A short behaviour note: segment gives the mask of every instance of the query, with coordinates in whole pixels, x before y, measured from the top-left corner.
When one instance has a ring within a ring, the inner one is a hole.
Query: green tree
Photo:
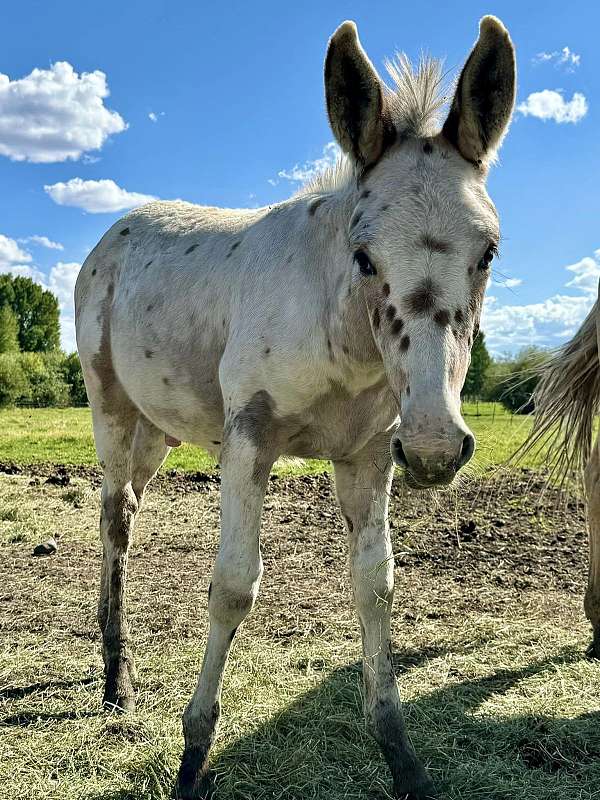
[[[61,368],[64,379],[69,386],[70,402],[76,406],[85,405],[88,401],[87,395],[82,373],[81,364],[77,353],[73,353],[65,357]]]
[[[481,397],[485,383],[488,370],[492,361],[485,344],[485,335],[480,331],[474,341],[472,346],[471,355],[471,363],[463,386],[462,395],[466,397]]]
[[[58,348],[60,337],[59,312],[58,300],[50,291],[46,290],[29,278],[7,275],[0,275],[0,307],[9,306],[17,318],[19,328],[18,337],[20,350],[28,352],[47,352]]]
[[[502,360],[496,363],[490,372],[492,377],[487,386],[487,399],[500,401],[507,409],[515,413],[531,413],[533,409],[532,394],[539,380],[541,368],[549,356],[548,352],[535,347],[528,347],[519,352],[516,357]]]
[[[12,310],[8,305],[0,306],[0,353],[19,352],[19,339],[18,341],[19,325],[16,316]]]

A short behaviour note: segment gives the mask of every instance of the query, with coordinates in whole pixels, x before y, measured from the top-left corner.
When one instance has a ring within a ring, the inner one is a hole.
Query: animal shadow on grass
[[[567,797],[592,798],[600,780],[600,713],[590,713],[574,719],[540,715],[519,715],[507,716],[476,713],[485,702],[501,697],[523,681],[581,659],[581,653],[566,649],[549,659],[540,660],[520,669],[502,669],[482,678],[466,680],[440,688],[404,706],[407,722],[415,747],[429,768],[441,798],[468,798],[472,800],[563,800]],[[318,685],[272,719],[257,725],[252,732],[217,750],[212,759],[214,781],[212,800],[390,800],[391,778],[378,749],[366,731],[362,716],[360,682],[361,665],[356,663],[328,674]],[[131,790],[95,800],[162,800],[177,796],[172,787],[174,770],[157,751],[139,773],[131,775]],[[437,653],[430,650],[422,653],[415,651],[398,654],[394,660],[398,673],[406,673]]]
[[[518,669],[499,669],[484,677],[454,682],[404,704],[412,742],[430,770],[441,798],[468,798],[472,800],[559,800],[592,798],[600,780],[600,713],[588,713],[574,719],[536,715],[507,716],[477,713],[484,703],[503,696],[524,681],[554,670],[555,666],[578,662],[584,655],[566,648],[551,658],[540,660]],[[251,732],[216,750],[211,761],[215,780],[214,800],[390,800],[391,779],[379,750],[366,731],[362,715],[361,664],[357,663],[327,673],[321,681],[279,714],[257,725]],[[88,800],[164,800],[176,796],[173,787],[177,767],[172,749],[150,740],[146,751],[128,773],[128,787],[88,796]],[[422,651],[406,650],[395,654],[394,663],[399,679],[424,663],[445,654],[441,649],[429,648]],[[53,714],[24,714],[2,720],[1,725],[27,725],[39,718],[57,720],[93,715],[97,712]],[[323,663],[300,661],[296,669],[322,671]],[[24,696],[41,688],[37,686],[6,690]]]

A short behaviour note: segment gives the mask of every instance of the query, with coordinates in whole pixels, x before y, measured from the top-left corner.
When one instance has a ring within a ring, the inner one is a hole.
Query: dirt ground
[[[481,681],[488,674],[513,686],[518,676],[531,676],[531,658],[543,647],[540,665],[553,670],[552,649],[579,663],[588,631],[581,607],[587,564],[587,544],[583,504],[545,487],[542,475],[525,470],[467,482],[457,491],[421,494],[394,482],[390,515],[394,546],[397,586],[393,620],[395,659],[399,675],[407,675],[406,694],[417,699],[423,689],[409,681],[412,667],[437,665],[429,675],[439,692],[439,664],[444,661],[447,681]],[[73,697],[67,673],[76,671],[85,692],[96,702],[101,682],[95,612],[100,550],[96,535],[100,473],[92,468],[0,465],[1,532],[0,591],[0,634],[3,644],[0,732],[40,723],[48,696],[72,709]],[[358,636],[346,566],[346,542],[329,474],[272,478],[264,507],[262,541],[265,570],[259,603],[243,627],[236,651],[260,643],[259,653],[294,654],[294,668],[300,675],[325,673],[358,656]],[[161,681],[151,672],[158,659],[178,647],[192,649],[196,666],[206,630],[206,593],[218,541],[219,475],[169,473],[158,477],[150,489],[138,523],[130,564],[130,621],[143,683],[141,705],[153,710],[160,702]],[[514,745],[521,768],[550,774],[567,768],[554,748],[540,749],[527,737]],[[453,789],[442,763],[438,769],[453,798],[567,798],[562,789],[516,792],[510,780],[492,793]],[[253,788],[246,794],[224,788],[219,797],[363,797],[360,792],[290,789],[278,795],[247,778]],[[32,547],[52,534],[58,537],[58,554],[43,559],[32,556]],[[168,701],[176,708],[195,680],[192,668],[187,664],[176,697]],[[96,793],[96,798],[163,798],[164,787],[145,793]],[[468,661],[468,653],[498,652],[502,635],[507,643],[499,662]],[[240,724],[224,736],[228,748],[240,733]],[[600,736],[585,749],[600,758]],[[596,797],[577,776],[584,791],[572,797]],[[32,793],[32,797],[64,797],[57,788],[54,794]],[[93,797],[77,788],[72,797]],[[567,763],[579,765],[576,752]],[[166,771],[170,780],[175,758]]]

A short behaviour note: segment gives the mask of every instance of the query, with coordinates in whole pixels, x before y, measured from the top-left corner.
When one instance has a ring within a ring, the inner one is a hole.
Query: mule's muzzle
[[[403,443],[401,437],[395,434],[392,438],[390,448],[393,462],[404,469],[406,482],[413,488],[422,489],[451,484],[457,473],[471,458],[475,449],[475,440],[472,434],[468,433],[461,439],[460,448],[453,453],[446,450],[437,454],[429,451],[425,454]]]

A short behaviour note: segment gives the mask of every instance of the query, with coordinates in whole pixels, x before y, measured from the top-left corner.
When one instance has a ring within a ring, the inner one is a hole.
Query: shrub
[[[521,351],[514,360],[508,360],[496,363],[490,372],[495,382],[489,389],[489,400],[499,400],[506,408],[514,413],[531,413],[534,409],[532,396],[540,377],[540,369],[550,355],[546,352],[534,347],[530,347]]]
[[[85,405],[88,401],[80,361],[77,353],[72,353],[64,358],[62,369],[62,373],[65,381],[68,384],[71,404],[76,406]]]
[[[17,400],[23,402],[28,402],[35,406],[69,406],[69,387],[63,376],[61,368],[64,356],[60,352],[56,353],[21,353],[20,358],[21,367],[28,381],[28,392]]]
[[[17,353],[2,353],[0,356],[0,407],[14,405],[21,398],[27,394],[29,387],[28,381],[21,365],[21,355]]]

